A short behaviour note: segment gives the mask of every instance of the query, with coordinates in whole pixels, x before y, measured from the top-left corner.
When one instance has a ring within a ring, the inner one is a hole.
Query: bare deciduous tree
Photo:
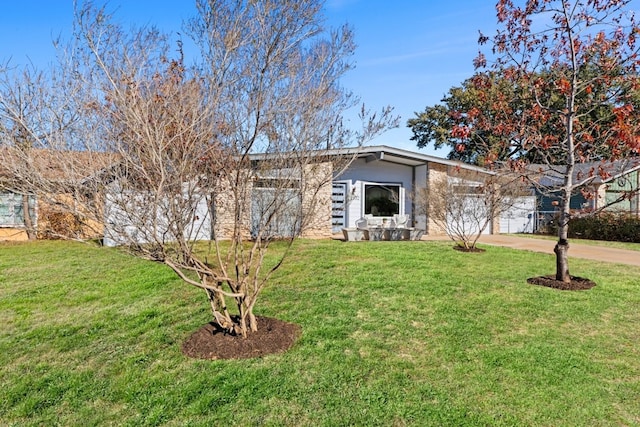
[[[507,173],[501,174],[463,169],[458,169],[450,176],[444,176],[429,187],[420,189],[415,196],[417,206],[433,224],[449,236],[460,247],[470,251],[476,250],[477,241],[487,228],[498,221],[501,215],[511,209],[520,197],[528,193],[523,181]]]
[[[379,118],[362,111],[363,131],[354,133],[342,125],[341,115],[358,101],[340,86],[339,80],[351,67],[349,60],[354,48],[352,32],[347,27],[327,33],[320,27],[321,0],[271,0],[256,2],[211,0],[197,2],[198,14],[185,27],[200,49],[202,62],[190,68],[184,62],[181,49],[172,58],[172,48],[166,37],[152,28],[128,33],[113,23],[106,11],[88,4],[77,10],[77,41],[74,60],[80,63],[86,91],[95,96],[83,105],[84,121],[93,125],[89,144],[115,154],[118,160],[95,178],[104,184],[106,241],[126,245],[139,256],[166,263],[188,284],[204,289],[215,320],[226,331],[243,336],[259,327],[253,310],[261,291],[289,252],[294,238],[330,229],[330,195],[332,178],[351,160],[336,157],[334,149],[364,142],[397,122],[386,108]]]
[[[38,70],[31,64],[24,67],[14,66],[7,62],[0,70],[0,187],[3,191],[21,195],[23,203],[21,213],[28,239],[36,239],[37,233],[55,237],[83,237],[101,232],[99,225],[101,221],[100,215],[92,216],[93,208],[86,208],[85,203],[93,203],[93,198],[83,197],[96,191],[88,191],[86,179],[104,165],[105,153],[93,150],[83,145],[85,141],[78,132],[79,129],[87,130],[80,124],[82,98],[80,81],[67,74],[68,68],[54,67],[45,71]],[[78,233],[59,236],[51,226],[57,213],[72,218],[78,227]],[[38,199],[38,228],[36,224],[34,202]],[[66,156],[79,150],[83,153],[73,156]]]
[[[338,156],[339,148],[359,145],[398,123],[388,107],[377,116],[361,108],[362,130],[357,132],[342,124],[342,114],[359,102],[338,80],[352,67],[353,35],[348,26],[327,32],[321,25],[322,0],[268,0],[257,2],[238,0],[198,0],[196,16],[185,24],[185,31],[199,49],[201,62],[187,66],[181,41],[174,42],[153,27],[127,30],[116,24],[105,7],[96,7],[90,2],[77,4],[74,36],[66,46],[59,42],[59,63],[48,73],[27,72],[18,80],[5,68],[0,74],[0,130],[2,134],[2,159],[12,167],[3,169],[3,188],[51,202],[58,210],[104,231],[104,242],[128,247],[135,255],[167,264],[187,283],[202,289],[208,298],[215,321],[222,329],[242,337],[258,328],[254,309],[261,291],[289,253],[295,237],[331,232],[331,182],[352,159]]]

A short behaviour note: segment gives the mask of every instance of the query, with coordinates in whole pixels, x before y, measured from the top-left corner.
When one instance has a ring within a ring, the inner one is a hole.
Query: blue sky
[[[415,143],[410,141],[411,133],[405,122],[427,106],[437,104],[450,87],[457,85],[473,74],[472,60],[478,51],[478,30],[491,34],[496,30],[494,0],[326,0],[326,14],[329,25],[336,26],[347,22],[354,28],[358,47],[355,58],[356,68],[342,81],[344,85],[358,95],[368,108],[378,110],[390,104],[401,117],[400,127],[386,133],[372,142],[417,151]],[[0,61],[5,62],[9,57],[14,65],[31,61],[38,65],[45,64],[53,59],[52,39],[59,34],[68,34],[72,21],[72,0],[32,0],[10,1],[3,1],[0,17]],[[181,22],[195,13],[192,0],[112,0],[108,3],[116,12],[116,16],[121,22],[139,25],[152,24],[166,31],[180,32]],[[439,156],[446,156],[446,151],[421,150]]]

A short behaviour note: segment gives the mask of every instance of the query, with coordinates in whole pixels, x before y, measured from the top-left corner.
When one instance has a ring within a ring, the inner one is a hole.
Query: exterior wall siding
[[[332,235],[332,226],[331,222],[332,212],[332,183],[331,178],[333,174],[333,169],[331,163],[306,165],[304,176],[308,180],[303,183],[302,196],[302,209],[304,220],[301,232],[301,237],[310,238],[330,238]]]
[[[437,188],[447,184],[448,180],[448,166],[431,162],[428,165],[427,188],[428,190]],[[427,198],[426,205],[427,212],[426,231],[427,235],[442,235],[447,234],[445,230],[431,219],[429,204]]]
[[[28,239],[27,233],[24,229],[12,227],[2,227],[0,230],[0,241],[27,241]]]
[[[236,188],[229,181],[223,180],[218,182],[215,189],[210,189],[213,200],[213,210],[207,205],[210,198],[202,196],[196,208],[196,221],[192,228],[194,234],[188,239],[193,240],[209,240],[212,236],[212,231],[218,239],[230,239],[235,232],[239,232],[243,240],[252,238],[253,221],[258,219],[252,218],[251,214],[253,193],[257,188],[251,183],[252,177],[247,173],[247,185]],[[306,165],[300,188],[292,191],[300,195],[299,212],[302,212],[303,220],[300,231],[300,236],[307,238],[328,238],[332,237],[331,226],[331,219],[332,165],[328,163]],[[115,231],[107,226],[107,237],[105,241],[107,245],[114,245],[126,243]],[[107,224],[118,222],[118,208],[114,205],[107,205]],[[129,234],[135,239],[135,231],[132,227]],[[247,191],[247,194],[234,194],[234,191]],[[241,200],[244,206],[236,206],[236,200]],[[236,215],[240,215],[240,221],[236,222]],[[148,240],[141,236],[141,242]],[[265,186],[264,190],[268,192],[269,188]],[[212,211],[214,216],[212,221]]]
[[[213,197],[214,201],[213,214],[215,217],[213,221],[213,232],[217,237],[224,238],[229,238],[233,235],[235,228],[235,219],[236,211],[235,202],[236,198],[246,201],[245,205],[239,208],[241,217],[239,222],[241,226],[239,231],[244,239],[250,239],[250,226],[251,222],[250,215],[250,197],[247,195],[241,195],[237,196],[233,194],[232,185],[228,180],[223,180],[218,183]],[[253,187],[250,182],[245,188],[248,193],[251,194]],[[212,219],[207,215],[208,221]],[[202,208],[208,209],[207,206]]]
[[[429,167],[426,165],[420,165],[415,168],[414,183],[415,188],[413,190],[414,196],[414,200],[425,194],[428,188]],[[413,227],[423,230],[427,230],[427,215],[426,206],[424,206],[425,201],[422,201],[422,206],[416,202],[412,206]]]

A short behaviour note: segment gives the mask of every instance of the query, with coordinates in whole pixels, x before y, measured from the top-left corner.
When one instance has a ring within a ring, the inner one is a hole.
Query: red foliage
[[[453,127],[452,132],[452,136],[455,138],[464,139],[469,137],[470,131],[468,127],[460,125]]]
[[[598,166],[598,173],[599,177],[603,180],[607,180],[608,179],[612,176],[610,172],[606,170],[601,166]]]
[[[487,61],[485,55],[480,52],[479,52],[475,59],[474,57],[473,64],[475,69],[486,67],[487,63]]]
[[[557,83],[557,86],[560,92],[564,95],[566,95],[570,94],[571,88],[571,84],[568,80],[564,79],[560,79]]]
[[[496,57],[493,68],[523,91],[521,107],[514,109],[510,102],[491,92],[498,90],[486,80],[477,79],[478,97],[491,100],[491,111],[473,112],[472,117],[487,130],[499,135],[511,135],[527,141],[527,147],[572,154],[578,161],[590,161],[593,154],[602,155],[603,149],[611,159],[629,152],[640,152],[640,113],[635,111],[628,97],[631,91],[640,90],[640,63],[638,37],[640,30],[632,13],[626,10],[632,0],[529,0],[517,2],[513,0],[497,0],[496,15],[500,28],[491,40]],[[598,122],[590,119],[590,113],[603,105],[615,106],[611,120]],[[491,118],[483,118],[483,113]]]

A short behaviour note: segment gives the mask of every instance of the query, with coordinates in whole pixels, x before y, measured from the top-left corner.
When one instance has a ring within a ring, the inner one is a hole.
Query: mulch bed
[[[182,354],[193,358],[214,360],[219,359],[244,359],[261,357],[267,355],[285,352],[294,344],[301,334],[301,328],[297,325],[266,317],[257,317],[258,327],[258,332],[249,332],[246,338],[225,333],[213,322],[205,325],[192,334],[182,345]]]
[[[544,286],[561,290],[587,290],[597,285],[596,283],[588,279],[574,276],[571,276],[571,283],[566,283],[562,281],[556,280],[555,275],[550,275],[548,276],[541,276],[527,279],[528,283],[533,285]]]
[[[463,252],[470,253],[481,253],[486,252],[486,250],[481,248],[476,247],[472,248],[466,248],[463,246],[455,245],[454,244],[453,249]]]

